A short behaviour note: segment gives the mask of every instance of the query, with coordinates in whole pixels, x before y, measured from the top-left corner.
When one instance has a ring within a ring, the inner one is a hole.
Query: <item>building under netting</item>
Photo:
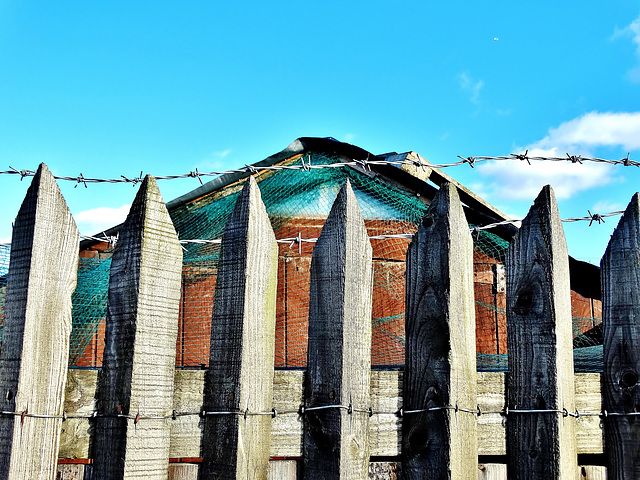
[[[361,209],[373,248],[374,283],[372,319],[372,364],[377,367],[400,367],[404,362],[405,255],[411,236],[416,230],[440,184],[446,180],[457,184],[470,227],[485,225],[506,220],[503,214],[440,171],[429,167],[427,162],[415,153],[373,155],[357,147],[330,139],[300,138],[283,151],[253,165],[244,172],[223,175],[167,205],[180,240],[216,240],[221,238],[228,217],[246,178],[252,174],[257,181],[279,245],[276,332],[276,367],[305,367],[306,361],[310,264],[314,239],[318,237],[337,193],[346,179],[350,181]],[[478,368],[482,370],[506,370],[506,337],[504,259],[509,240],[517,229],[512,225],[503,225],[492,229],[473,231]],[[212,242],[185,243],[176,367],[201,368],[208,364],[211,318],[220,245]],[[73,298],[73,328],[71,342],[70,367],[100,367],[102,357],[109,271],[112,245],[106,242],[83,241],[76,288]],[[601,310],[598,267],[570,259],[576,370],[601,371]],[[3,282],[9,260],[0,264],[0,306],[3,306]],[[113,227],[106,235],[117,236],[118,227]],[[370,163],[386,159],[386,164]]]

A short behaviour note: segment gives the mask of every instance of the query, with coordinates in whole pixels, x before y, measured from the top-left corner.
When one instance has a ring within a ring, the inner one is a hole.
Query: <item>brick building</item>
[[[330,208],[341,185],[349,178],[355,192],[372,242],[374,271],[372,364],[378,366],[397,366],[404,363],[404,278],[406,249],[440,184],[448,180],[457,186],[470,226],[480,226],[505,220],[505,215],[414,153],[374,155],[358,147],[330,139],[300,138],[284,150],[238,173],[226,174],[167,204],[180,240],[215,240],[221,238],[224,226],[246,177],[251,174],[256,178],[279,244],[278,289],[276,328],[276,367],[301,367],[305,366],[308,318],[309,270],[314,238],[318,237]],[[512,225],[504,225],[487,231],[474,231],[474,274],[476,301],[477,352],[489,359],[487,368],[491,368],[506,351],[506,331],[503,259],[508,242],[517,229]],[[182,296],[176,362],[178,367],[195,368],[208,364],[210,327],[219,247],[218,243],[187,243],[184,254]],[[72,335],[71,365],[81,367],[98,367],[101,363],[111,245],[105,242],[83,241],[81,248],[78,288],[74,296],[74,329]],[[598,325],[601,314],[599,268],[570,258],[575,342],[599,343]],[[115,227],[105,233],[116,236],[119,227]]]

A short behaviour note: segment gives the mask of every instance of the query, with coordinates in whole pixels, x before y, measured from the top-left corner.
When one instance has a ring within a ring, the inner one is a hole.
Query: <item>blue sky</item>
[[[627,156],[640,161],[640,1],[607,3],[591,1],[539,2],[419,2],[396,0],[381,2],[178,2],[0,1],[0,170],[34,168],[42,161],[57,175],[96,177],[138,176],[140,172],[163,175],[223,169],[256,162],[278,151],[300,136],[331,136],[377,153],[415,150],[433,163],[454,163],[456,156],[505,155],[526,149],[563,156],[565,152],[614,159]],[[623,209],[640,184],[640,169],[598,165],[500,163],[450,168],[446,172],[510,215],[522,218],[542,185],[549,183],[555,188],[563,218]],[[120,221],[136,191],[129,185],[91,185],[87,188],[60,185],[84,235]],[[570,254],[597,264],[618,219],[609,217],[603,225],[566,224]],[[0,241],[6,241],[29,180],[0,174],[4,203],[0,218]],[[199,186],[196,179],[160,182],[166,201]]]

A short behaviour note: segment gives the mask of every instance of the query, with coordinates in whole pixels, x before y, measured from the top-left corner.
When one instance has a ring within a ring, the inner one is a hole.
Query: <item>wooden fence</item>
[[[604,466],[578,466],[578,454],[604,454],[608,478],[640,478],[640,444],[638,368],[640,361],[640,198],[635,194],[602,260],[605,373],[575,375],[573,369],[568,254],[553,192],[548,186],[540,193],[508,251],[506,264],[509,373],[476,373],[472,241],[455,186],[442,185],[407,252],[406,313],[406,358],[404,371],[371,371],[371,247],[355,197],[347,181],[340,192],[314,249],[311,272],[308,370],[273,370],[277,245],[255,180],[248,178],[223,237],[211,333],[210,367],[205,371],[174,369],[182,250],[153,177],[144,179],[122,231],[112,260],[103,370],[67,370],[72,294],[75,284],[79,236],[51,173],[41,164],[15,222],[8,278],[0,368],[0,478],[45,479],[62,478],[137,478],[143,479],[296,478],[396,478],[400,468],[403,478],[504,479],[548,479],[605,478]],[[478,457],[505,462],[478,464]]]

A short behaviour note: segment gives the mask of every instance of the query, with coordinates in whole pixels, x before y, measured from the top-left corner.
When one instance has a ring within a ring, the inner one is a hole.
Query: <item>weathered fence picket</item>
[[[312,257],[309,311],[309,338],[307,372],[304,394],[304,478],[309,479],[362,479],[367,477],[369,458],[369,427],[371,350],[372,268],[372,249],[360,210],[348,180],[339,192],[315,246]]]
[[[79,232],[54,179],[45,164],[40,164],[18,214],[14,225],[8,277],[0,363],[0,410],[18,414],[0,416],[0,479],[51,479],[55,476],[64,398],[71,326],[71,297],[76,285],[79,245]]]
[[[182,249],[154,178],[148,175],[142,183],[121,232],[112,259],[109,287],[104,357],[97,394],[99,415],[96,421],[94,456],[94,479],[167,479],[169,458],[170,426],[173,402],[175,359],[181,277]]]
[[[205,375],[204,400],[204,422],[202,479],[262,479],[266,477],[269,457],[274,366],[277,265],[277,244],[256,181],[250,176],[243,188],[224,232],[216,286],[211,335],[209,367]]]
[[[601,262],[601,278],[603,303],[604,344],[603,406],[607,414],[603,420],[605,427],[605,449],[608,459],[608,474],[610,479],[621,479],[640,478],[640,427],[637,415],[640,410],[640,388],[638,384],[640,375],[640,197],[636,192],[612,236]]]
[[[473,244],[466,219],[455,187],[447,182],[440,187],[407,251],[405,327],[406,331],[403,434],[403,477],[409,479],[477,479],[476,356],[473,269]]]
[[[223,235],[211,327],[210,365],[207,371],[174,369],[182,264],[181,247],[153,176],[144,178],[112,257],[103,371],[67,370],[72,294],[78,262],[78,231],[52,176],[44,164],[39,167],[15,222],[7,285],[0,365],[0,479],[54,479],[57,453],[66,458],[94,458],[93,479],[295,478],[302,471],[304,478],[394,478],[400,469],[404,478],[507,479],[558,479],[605,479],[604,466],[577,466],[577,454],[607,454],[608,478],[640,478],[640,232],[640,195],[634,196],[618,226],[602,260],[605,374],[573,374],[568,254],[552,189],[543,188],[506,254],[506,303],[509,373],[476,373],[473,268],[473,244],[455,186],[442,184],[408,250],[406,264],[406,371],[371,371],[372,249],[354,193],[348,182],[341,188],[313,251],[311,275],[307,371],[274,371],[275,316],[278,246],[255,179],[247,179]],[[82,476],[85,464],[60,466],[60,479]],[[401,457],[404,463],[369,464],[371,457]],[[506,454],[507,464],[477,464],[479,453],[485,460]],[[276,464],[268,457],[303,457]],[[493,287],[503,288],[496,265]],[[170,456],[191,460],[169,466]],[[603,449],[600,419],[607,433]]]
[[[577,457],[574,431],[575,417],[573,355],[568,256],[564,234],[553,191],[549,185],[541,191],[508,249],[506,260],[507,302],[508,394],[507,433],[508,475],[510,480],[523,479],[576,479]]]

